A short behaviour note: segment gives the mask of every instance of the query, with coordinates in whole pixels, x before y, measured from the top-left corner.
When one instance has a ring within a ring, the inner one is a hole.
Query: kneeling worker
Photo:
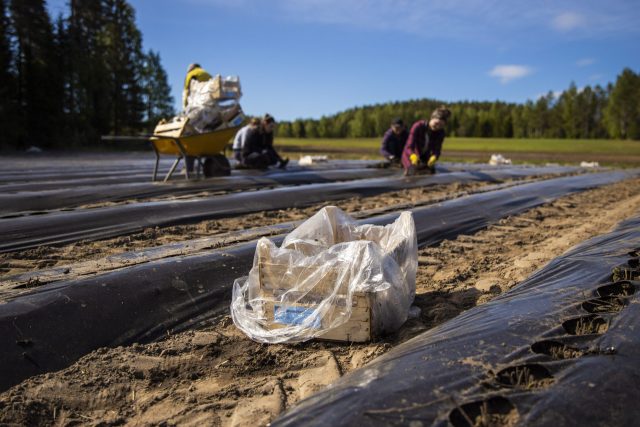
[[[289,158],[282,158],[276,151],[273,145],[274,141],[274,133],[276,126],[275,118],[266,113],[262,121],[263,147],[264,153],[269,157],[269,165],[272,166],[278,164],[278,168],[285,169],[289,161]]]
[[[277,163],[279,168],[284,169],[290,160],[288,158],[282,159],[273,147],[274,132],[276,124],[274,118],[267,113],[262,120],[260,126],[254,129],[248,129],[246,135],[243,149],[242,150],[242,164],[247,167],[261,169],[265,169]]]
[[[397,118],[392,121],[390,128],[385,133],[382,140],[380,152],[383,157],[390,162],[396,164],[400,164],[400,160],[409,134],[404,125],[402,119]]]
[[[234,159],[240,163],[242,163],[242,153],[245,143],[247,137],[247,133],[251,130],[259,129],[258,128],[260,124],[260,119],[254,117],[247,125],[243,127],[236,133],[232,147],[234,155]]]
[[[435,172],[435,165],[440,156],[443,142],[445,137],[445,133],[444,129],[451,113],[446,107],[442,106],[432,112],[429,120],[422,120],[413,124],[405,147],[402,156],[402,164],[405,170],[405,175],[410,175],[422,171],[433,173]]]

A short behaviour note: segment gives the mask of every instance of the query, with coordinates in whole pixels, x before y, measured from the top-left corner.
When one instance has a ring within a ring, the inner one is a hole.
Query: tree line
[[[573,138],[577,139],[596,138],[640,139],[640,75],[627,67],[617,78],[616,82],[601,86],[578,88],[573,84],[559,95],[550,92],[534,101],[530,100],[523,104],[500,102],[474,102],[468,101],[448,103],[452,116],[447,125],[447,134],[451,136],[468,137],[531,138]],[[292,121],[280,121],[278,128],[279,137],[314,138],[379,137],[388,129],[393,118],[401,117],[409,127],[416,121],[427,118],[433,110],[444,102],[432,99],[419,99],[402,102],[385,103],[349,109],[345,111],[318,119],[299,119]]]
[[[52,19],[47,10],[45,0],[0,0],[0,149],[24,149],[31,145],[47,148],[73,148],[96,145],[101,135],[150,132],[160,118],[174,116],[173,100],[159,53],[142,49],[142,36],[135,23],[135,9],[125,0],[68,0],[65,12]],[[447,104],[453,115],[446,129],[450,136],[524,138],[609,138],[640,139],[640,75],[627,67],[612,84],[578,89],[574,84],[557,96],[551,93],[523,104],[500,102],[456,102]],[[301,119],[280,122],[278,136],[304,138],[378,137],[384,133],[394,117],[401,117],[408,125],[425,118],[443,101],[431,99],[416,99],[354,108],[318,119]]]
[[[101,135],[149,131],[159,118],[173,115],[173,101],[165,73],[158,52],[142,50],[142,36],[135,22],[135,10],[124,0],[71,0],[67,3],[68,11],[52,20],[46,8],[45,0],[0,0],[0,126],[0,148],[22,149],[34,145],[45,148],[67,148],[96,145]]]

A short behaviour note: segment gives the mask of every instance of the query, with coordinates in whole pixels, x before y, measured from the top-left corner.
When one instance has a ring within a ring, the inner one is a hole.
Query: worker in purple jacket
[[[432,112],[429,120],[422,120],[414,123],[410,131],[409,136],[402,155],[402,164],[407,175],[423,172],[435,173],[435,164],[440,157],[442,145],[445,137],[444,129],[451,113],[446,107],[442,106]]]
[[[384,158],[393,164],[400,164],[401,156],[409,134],[404,125],[402,119],[397,118],[392,121],[390,128],[385,133],[383,137],[380,152]]]

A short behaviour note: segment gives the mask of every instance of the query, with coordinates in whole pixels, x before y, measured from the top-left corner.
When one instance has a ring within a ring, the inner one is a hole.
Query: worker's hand
[[[427,166],[432,169],[437,161],[437,157],[434,155],[432,155],[429,159],[427,163]]]
[[[410,160],[411,164],[415,166],[419,164],[418,163],[419,159],[417,154],[414,153],[410,155]]]

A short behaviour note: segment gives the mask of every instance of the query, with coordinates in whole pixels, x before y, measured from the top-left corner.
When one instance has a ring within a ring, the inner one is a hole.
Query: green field
[[[640,141],[618,140],[580,140],[558,139],[512,139],[490,138],[446,138],[443,147],[443,160],[486,161],[492,153],[499,153],[512,158],[516,162],[529,162],[536,163],[548,161],[556,161],[570,163],[577,161],[598,161],[602,164],[617,165],[640,165]],[[276,138],[275,145],[286,152],[295,153],[313,152],[330,154],[335,157],[356,158],[377,158],[381,138],[340,139],[310,139]]]

